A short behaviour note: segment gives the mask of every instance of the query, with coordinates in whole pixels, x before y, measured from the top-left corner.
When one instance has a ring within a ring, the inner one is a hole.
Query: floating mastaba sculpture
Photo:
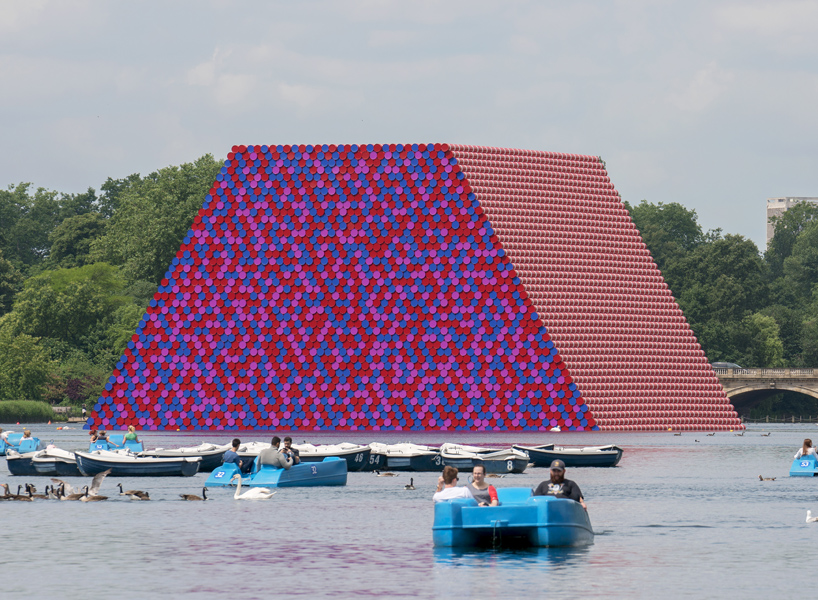
[[[369,145],[235,146],[88,421],[88,426],[116,428],[131,424],[143,429],[210,429],[473,430],[718,429],[741,428],[741,424],[597,157],[443,144]]]

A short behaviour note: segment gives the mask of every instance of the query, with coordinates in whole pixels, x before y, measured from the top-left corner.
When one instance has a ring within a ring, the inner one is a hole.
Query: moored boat
[[[75,452],[78,468],[83,475],[92,476],[111,468],[111,475],[124,477],[137,476],[167,476],[190,477],[198,473],[201,457],[194,457],[164,458],[139,456],[127,451],[110,452],[110,451],[99,450],[92,452]]]
[[[447,443],[442,445],[440,451],[443,465],[456,467],[458,470],[470,472],[476,465],[484,465],[486,473],[498,474],[505,473],[523,473],[528,465],[529,459],[525,454],[512,448],[498,450],[494,449]]]
[[[548,444],[533,447],[514,444],[513,448],[528,455],[531,462],[537,467],[549,467],[552,461],[558,459],[564,461],[566,467],[612,467],[617,465],[621,459],[623,452],[622,448],[614,445],[579,447],[557,446],[553,444]]]
[[[45,476],[82,476],[77,466],[76,458],[73,452],[51,446],[41,451],[36,453],[32,460],[33,467],[38,475]]]
[[[166,458],[199,457],[201,460],[199,468],[199,472],[210,472],[219,467],[222,463],[223,457],[225,453],[230,447],[230,445],[216,445],[203,442],[200,446],[186,447],[171,449],[156,448],[152,450],[140,452],[139,456],[147,457]]]
[[[498,488],[500,506],[479,507],[474,499],[456,499],[435,503],[433,542],[436,547],[524,546],[536,547],[577,546],[593,543],[594,535],[588,515],[579,503],[573,500],[546,496],[532,496],[532,490],[527,488]]]
[[[7,467],[11,475],[18,476],[36,476],[38,474],[33,465],[33,458],[41,451],[36,451],[21,453],[13,449],[8,449],[6,453]]]
[[[343,442],[345,443],[330,445],[321,445],[317,446],[310,444],[305,444],[293,445],[299,452],[300,459],[302,463],[313,462],[320,462],[329,457],[335,457],[344,459],[347,463],[347,470],[350,472],[363,470],[364,466],[368,463],[371,453],[371,449],[369,445],[361,445]]]
[[[402,443],[389,445],[380,443],[373,443],[369,445],[373,453],[377,452],[386,455],[386,463],[383,468],[393,471],[411,471],[415,472],[434,471],[441,471],[444,465],[439,448],[408,443]]]
[[[249,474],[241,474],[243,486],[276,488],[285,487],[344,486],[347,481],[347,462],[341,458],[333,457],[328,457],[320,461],[298,464],[286,469],[262,465]],[[205,483],[205,487],[216,487],[232,485],[231,480],[233,476],[239,472],[236,464],[228,463],[219,467],[211,473]]]

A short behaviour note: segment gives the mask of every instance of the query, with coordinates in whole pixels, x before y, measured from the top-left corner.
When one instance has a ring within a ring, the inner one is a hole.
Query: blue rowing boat
[[[347,482],[347,461],[338,457],[328,457],[319,462],[301,463],[286,469],[263,465],[259,468],[254,468],[252,473],[246,474],[242,473],[242,486],[275,488],[282,487],[344,486]],[[232,485],[231,478],[240,471],[235,463],[228,463],[221,466],[212,472],[205,483],[205,487],[215,487]]]
[[[455,499],[436,503],[433,528],[433,542],[436,547],[469,547],[524,546],[535,547],[578,546],[593,543],[594,535],[587,513],[577,501],[549,496],[533,496],[530,488],[499,488],[498,495],[501,505],[494,507],[479,507],[474,499]]]

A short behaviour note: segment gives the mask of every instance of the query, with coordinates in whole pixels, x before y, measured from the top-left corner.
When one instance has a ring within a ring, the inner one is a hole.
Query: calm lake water
[[[626,450],[619,467],[611,469],[571,468],[567,473],[583,490],[596,536],[594,545],[579,549],[461,552],[435,550],[431,544],[432,496],[438,474],[420,473],[381,478],[369,473],[351,473],[346,488],[281,489],[269,502],[234,502],[231,489],[210,489],[208,502],[182,502],[178,493],[201,493],[206,473],[190,478],[106,479],[100,492],[112,498],[102,503],[48,502],[0,502],[3,542],[0,546],[0,598],[91,598],[99,595],[148,598],[416,598],[642,598],[665,597],[716,598],[796,598],[811,590],[812,555],[818,536],[818,524],[805,524],[807,508],[818,514],[818,478],[789,478],[791,459],[804,437],[818,438],[818,426],[806,425],[751,425],[743,437],[721,432],[710,437],[703,433],[558,433],[292,433],[294,439],[320,443],[412,440],[417,443],[461,442],[489,445],[556,443],[591,445],[616,442]],[[192,445],[204,440],[222,443],[234,437],[230,434],[148,432],[140,435],[146,447]],[[87,446],[87,431],[56,431],[56,426],[34,425],[34,434],[69,450]],[[547,470],[530,468],[523,474],[491,480],[497,486],[534,486],[547,477]],[[116,483],[150,492],[152,502],[137,502],[116,495]],[[16,484],[31,481],[42,491],[49,479],[11,477],[0,459],[0,482]],[[241,439],[269,441],[270,432],[241,432]],[[416,491],[402,489],[413,476]],[[758,475],[778,478],[771,482],[759,482]],[[21,426],[2,426],[20,432]]]

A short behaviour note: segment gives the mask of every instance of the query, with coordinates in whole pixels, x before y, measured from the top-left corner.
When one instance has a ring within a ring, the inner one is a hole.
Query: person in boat
[[[472,476],[472,482],[466,486],[474,498],[478,502],[478,506],[499,506],[498,494],[494,486],[486,483],[485,478],[486,473],[484,465],[477,465],[473,467]]]
[[[236,464],[240,471],[242,470],[243,462],[238,454],[238,450],[241,444],[240,438],[234,438],[231,445],[231,449],[227,450],[224,455],[222,461],[223,464]]]
[[[300,451],[292,447],[292,439],[290,436],[286,436],[283,441],[284,445],[283,452],[287,454],[291,457],[293,464],[300,464]]]
[[[274,436],[271,441],[271,447],[264,450],[259,454],[258,459],[260,465],[270,466],[279,468],[290,469],[294,463],[293,459],[284,449],[280,449],[281,440],[278,436]]]
[[[8,435],[13,432],[9,431],[4,431],[1,427],[0,429],[0,442],[4,443],[4,444],[8,445]]]
[[[535,496],[544,496],[548,495],[563,498],[570,499],[579,502],[587,512],[587,507],[580,489],[578,485],[572,480],[565,479],[565,463],[558,459],[553,461],[550,466],[550,480],[541,482],[532,494]]]
[[[457,487],[458,479],[458,469],[451,466],[446,466],[438,480],[438,484],[436,492],[433,496],[433,502],[439,502],[459,498],[474,498],[468,487]]]
[[[138,442],[138,437],[136,433],[135,426],[129,424],[126,434],[122,437],[124,437],[123,444],[121,445],[115,444],[114,442],[110,441],[111,444],[118,447],[124,447],[126,442],[129,441]]]
[[[801,448],[796,453],[794,458],[797,459],[801,458],[803,456],[813,455],[814,456],[818,456],[816,453],[816,449],[813,445],[810,438],[805,439]]]
[[[27,429],[24,429],[23,434],[23,440],[30,439],[32,439],[31,431]]]

